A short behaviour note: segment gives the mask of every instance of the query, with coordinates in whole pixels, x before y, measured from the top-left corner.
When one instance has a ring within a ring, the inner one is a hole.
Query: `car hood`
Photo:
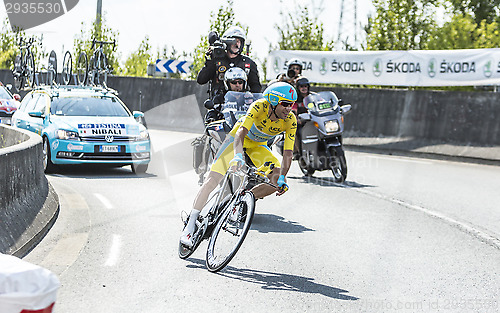
[[[51,122],[55,124],[58,128],[78,132],[80,136],[85,137],[103,136],[108,134],[116,136],[137,136],[146,128],[132,117],[102,117],[68,116],[63,116],[51,115]]]

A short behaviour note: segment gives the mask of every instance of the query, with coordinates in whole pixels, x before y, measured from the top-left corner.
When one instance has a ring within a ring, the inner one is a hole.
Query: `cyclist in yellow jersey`
[[[237,122],[216,155],[215,161],[207,178],[196,196],[188,222],[181,235],[181,243],[189,247],[193,246],[192,235],[195,230],[195,223],[201,210],[208,199],[209,194],[215,189],[222,179],[230,166],[240,167],[245,163],[243,151],[249,156],[255,166],[259,167],[269,160],[276,166],[268,176],[272,183],[281,187],[286,185],[286,175],[292,163],[294,141],[297,124],[296,117],[291,111],[293,103],[297,100],[297,93],[294,87],[287,83],[279,82],[269,86],[263,93],[264,98],[256,101],[251,105],[246,115]],[[282,132],[285,132],[285,142],[282,163],[278,161],[267,145],[268,141]],[[251,191],[256,199],[265,197],[277,191],[277,195],[283,194],[285,189],[278,190],[266,184],[261,184],[254,187]]]

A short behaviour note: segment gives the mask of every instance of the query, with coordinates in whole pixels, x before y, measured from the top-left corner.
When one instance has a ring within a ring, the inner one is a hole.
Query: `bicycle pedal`
[[[186,211],[182,210],[184,211],[181,211],[181,220],[184,224],[185,225],[186,225],[188,221],[189,215]]]

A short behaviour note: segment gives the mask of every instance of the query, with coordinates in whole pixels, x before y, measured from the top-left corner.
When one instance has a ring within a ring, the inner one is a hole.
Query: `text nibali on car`
[[[11,118],[13,114],[17,109],[19,105],[20,96],[17,94],[11,94],[10,89],[13,87],[10,85],[5,86],[0,81],[0,123],[11,125]]]
[[[146,171],[150,160],[150,139],[149,134],[145,126],[136,120],[141,120],[145,115],[141,112],[135,111],[131,113],[124,103],[118,98],[113,90],[109,89],[74,86],[59,87],[41,87],[32,91],[25,96],[19,108],[12,117],[12,125],[21,128],[34,132],[42,136],[43,142],[43,159],[46,172],[53,170],[55,165],[70,164],[105,164],[115,166],[131,165],[133,173],[142,173]]]

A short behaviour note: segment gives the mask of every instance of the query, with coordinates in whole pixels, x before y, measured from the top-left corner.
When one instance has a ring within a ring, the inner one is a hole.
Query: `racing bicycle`
[[[20,50],[20,54],[16,55],[14,62],[13,74],[14,82],[15,87],[17,91],[25,90],[34,87],[35,81],[35,64],[32,49],[34,42],[34,38],[32,37],[26,41],[21,38],[19,45]]]
[[[109,42],[105,41],[101,41],[93,39],[91,49],[97,48],[92,52],[92,56],[89,61],[87,55],[83,50],[80,54],[77,60],[76,67],[76,73],[77,83],[81,85],[89,84],[98,86],[101,85],[106,87],[107,77],[111,72],[103,47],[104,44],[112,44],[114,49],[116,45],[116,41]]]
[[[211,194],[196,223],[196,229],[193,235],[193,244],[192,249],[180,243],[178,252],[180,259],[186,259],[193,253],[204,239],[209,240],[206,255],[206,265],[209,271],[216,272],[224,268],[233,258],[242,244],[250,228],[255,210],[255,198],[250,189],[257,184],[264,183],[280,190],[280,188],[270,182],[267,176],[275,166],[270,162],[266,162],[259,169],[251,165],[246,165],[240,170],[236,171],[229,169],[226,173],[220,185]],[[184,227],[188,224],[189,216],[184,221]]]

